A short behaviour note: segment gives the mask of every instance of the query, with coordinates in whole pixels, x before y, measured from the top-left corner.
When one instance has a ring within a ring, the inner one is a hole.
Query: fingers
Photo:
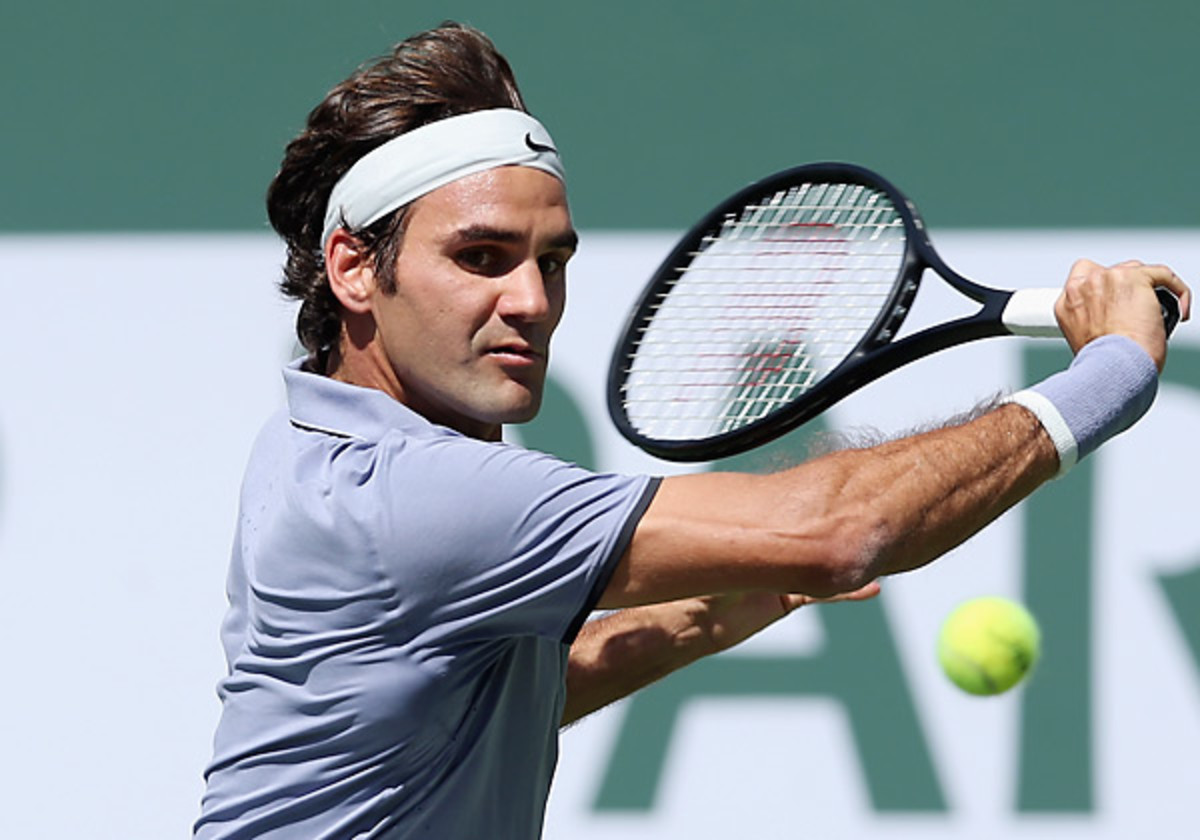
[[[854,601],[867,600],[875,597],[881,593],[881,584],[877,581],[873,581],[856,590],[836,597],[831,600],[849,600]]]
[[[1170,267],[1160,264],[1147,265],[1137,261],[1128,261],[1117,265],[1121,268],[1126,268],[1138,271],[1150,281],[1153,287],[1163,287],[1169,289],[1181,302],[1181,317],[1188,317],[1182,313],[1185,307],[1190,309],[1191,290],[1188,286]]]
[[[786,603],[786,607],[789,612],[801,606],[817,603],[832,603],[848,601],[860,601],[872,599],[881,593],[881,584],[877,581],[873,581],[858,589],[827,598],[818,598],[801,594],[793,594],[782,596]]]
[[[1161,281],[1155,285],[1169,289],[1180,301],[1180,320],[1189,320],[1192,297],[1191,288],[1167,266],[1158,266],[1163,272]]]
[[[1131,260],[1108,266],[1084,259],[1073,264],[1062,294],[1055,305],[1055,312],[1064,335],[1075,352],[1100,335],[1114,334],[1127,336],[1141,345],[1161,371],[1166,357],[1166,336],[1163,328],[1161,308],[1153,290],[1160,287],[1168,289],[1179,299],[1181,318],[1190,317],[1191,291],[1169,266]]]
[[[1170,267],[1162,264],[1147,264],[1137,260],[1126,260],[1111,266],[1113,270],[1127,270],[1126,274],[1132,277],[1139,275],[1150,283],[1152,287],[1164,287],[1171,291],[1180,301],[1181,320],[1189,320],[1192,298],[1191,289]],[[1095,273],[1108,270],[1105,266],[1087,259],[1080,259],[1073,264],[1068,279],[1068,286],[1080,284]]]

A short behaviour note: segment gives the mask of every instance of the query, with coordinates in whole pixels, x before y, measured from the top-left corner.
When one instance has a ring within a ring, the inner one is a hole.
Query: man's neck
[[[323,373],[330,378],[353,385],[379,390],[421,415],[431,422],[449,427],[467,436],[486,441],[500,441],[502,434],[501,424],[467,423],[406,389],[393,368],[381,343],[375,333],[364,341],[361,335],[355,338],[343,322],[342,334],[338,343],[329,353]]]

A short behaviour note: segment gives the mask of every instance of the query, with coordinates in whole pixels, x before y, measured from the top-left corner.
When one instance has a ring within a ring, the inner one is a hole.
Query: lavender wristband
[[[1125,336],[1107,335],[1096,339],[1084,346],[1075,357],[1068,369],[1053,375],[1030,388],[1012,394],[1006,401],[1022,405],[1037,417],[1053,441],[1059,455],[1059,476],[1063,475],[1081,458],[1091,453],[1105,441],[1130,427],[1149,409],[1157,393],[1158,373],[1154,362],[1140,345]]]

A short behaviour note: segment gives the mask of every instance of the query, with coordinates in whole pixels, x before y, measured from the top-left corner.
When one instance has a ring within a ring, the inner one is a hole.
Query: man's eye
[[[473,248],[460,251],[456,254],[456,260],[460,265],[469,270],[479,272],[487,272],[496,269],[500,262],[498,255],[492,249],[482,248]]]
[[[544,276],[560,273],[565,269],[569,257],[565,257],[557,255],[545,255],[539,259],[539,266],[541,271]]]

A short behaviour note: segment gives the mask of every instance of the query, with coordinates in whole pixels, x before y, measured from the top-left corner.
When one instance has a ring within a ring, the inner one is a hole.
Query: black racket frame
[[[750,184],[718,204],[683,236],[652,276],[629,315],[610,362],[607,389],[607,408],[617,429],[626,439],[650,454],[670,461],[706,461],[734,455],[764,444],[802,425],[857,389],[913,360],[965,342],[1009,333],[1000,319],[1012,292],[979,285],[949,268],[934,249],[914,204],[892,183],[869,169],[851,163],[825,162],[792,167]],[[853,350],[834,370],[798,399],[740,428],[699,440],[662,440],[646,436],[633,427],[625,411],[622,394],[638,335],[659,302],[708,238],[729,218],[737,218],[747,205],[759,203],[792,186],[828,182],[860,185],[884,193],[894,205],[905,227],[906,243],[900,271],[881,312]],[[982,306],[975,314],[951,320],[895,340],[916,296],[924,272],[931,267],[953,287]]]

